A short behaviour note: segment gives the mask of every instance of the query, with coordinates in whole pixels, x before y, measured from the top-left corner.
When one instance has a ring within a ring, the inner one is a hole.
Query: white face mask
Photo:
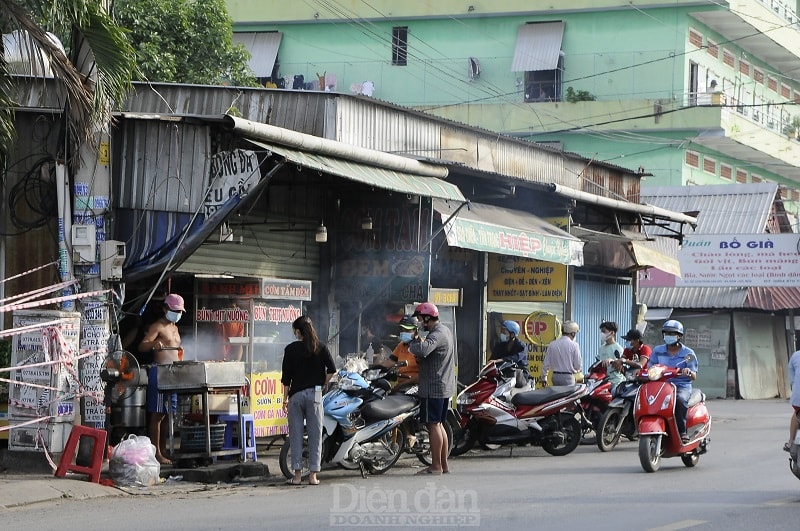
[[[603,342],[607,341],[611,336],[611,332],[601,332],[600,335]]]
[[[173,323],[177,323],[180,319],[182,314],[181,312],[177,312],[170,310],[168,310],[165,316],[167,320]]]

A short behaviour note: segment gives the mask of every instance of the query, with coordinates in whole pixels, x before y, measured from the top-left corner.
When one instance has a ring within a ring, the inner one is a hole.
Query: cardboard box
[[[208,394],[209,413],[212,415],[237,415],[238,411],[236,402],[237,394]],[[192,398],[192,412],[197,413],[202,413],[202,399],[201,395],[194,395]]]

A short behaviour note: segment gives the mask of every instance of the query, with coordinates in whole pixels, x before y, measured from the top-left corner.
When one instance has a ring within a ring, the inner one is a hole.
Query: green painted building
[[[593,1],[563,0],[555,8],[544,2],[504,0],[486,2],[452,0],[399,2],[395,0],[289,2],[272,0],[228,0],[229,11],[235,22],[236,39],[253,51],[252,67],[264,84],[297,90],[323,90],[360,94],[425,111],[463,123],[548,144],[588,157],[643,171],[643,185],[717,184],[766,181],[779,183],[787,211],[797,216],[800,200],[800,38],[796,5],[774,0],[747,0],[724,2],[677,0],[669,2],[597,0]]]

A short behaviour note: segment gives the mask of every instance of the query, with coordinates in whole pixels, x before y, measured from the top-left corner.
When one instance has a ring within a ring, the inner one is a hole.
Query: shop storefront
[[[284,349],[294,338],[291,323],[304,313],[304,303],[311,300],[312,285],[308,280],[260,279],[197,280],[195,294],[194,352],[197,359],[215,359],[221,361],[244,361],[249,384],[243,409],[254,415],[256,437],[274,436],[287,433],[285,414],[282,407],[281,367]],[[230,408],[230,396],[215,400],[218,409],[226,410]]]

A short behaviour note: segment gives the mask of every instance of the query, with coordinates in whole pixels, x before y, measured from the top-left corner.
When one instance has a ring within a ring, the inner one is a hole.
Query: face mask
[[[177,312],[169,310],[168,309],[165,316],[167,320],[173,323],[176,323],[180,320],[181,316],[181,312]]]
[[[629,348],[628,349],[632,348],[632,345],[630,341],[625,341],[625,348]]]
[[[600,334],[602,341],[606,341],[610,338],[611,334],[610,332],[606,333],[602,332]]]
[[[678,343],[678,337],[676,336],[665,335],[663,338],[666,345],[673,345],[677,343]]]
[[[410,332],[401,332],[399,335],[400,341],[404,343],[409,343],[412,339],[412,333]]]
[[[506,342],[510,339],[509,338],[508,334],[501,333],[500,336],[500,341],[502,342]]]

